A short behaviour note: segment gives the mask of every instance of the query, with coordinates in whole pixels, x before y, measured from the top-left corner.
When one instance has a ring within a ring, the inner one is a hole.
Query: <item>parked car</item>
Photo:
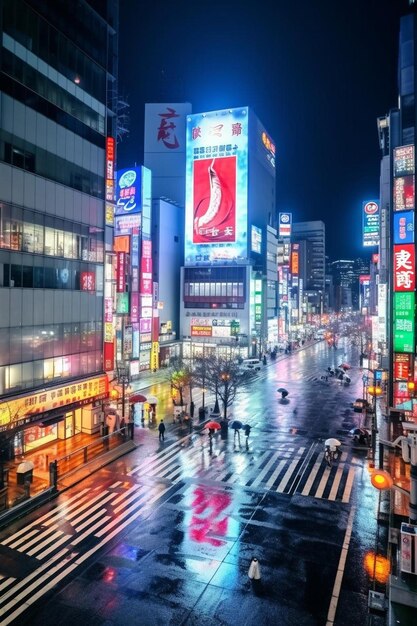
[[[241,366],[243,369],[250,370],[260,370],[262,366],[261,360],[254,358],[251,359],[244,359],[242,362]]]

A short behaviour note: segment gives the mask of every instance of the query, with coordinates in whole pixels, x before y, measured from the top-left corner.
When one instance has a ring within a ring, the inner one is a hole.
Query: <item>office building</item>
[[[7,456],[22,453],[57,438],[64,439],[80,432],[92,432],[98,428],[101,399],[106,396],[108,384],[103,365],[103,295],[106,251],[110,249],[105,224],[106,179],[112,178],[108,171],[114,167],[115,118],[113,108],[116,90],[118,1],[79,0],[76,4],[59,0],[3,0],[0,5],[2,33],[0,99],[1,128],[0,163],[0,420],[4,450]],[[107,144],[109,161],[105,163]]]

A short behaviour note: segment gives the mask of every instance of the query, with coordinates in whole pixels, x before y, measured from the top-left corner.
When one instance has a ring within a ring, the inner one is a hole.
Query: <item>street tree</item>
[[[206,367],[204,368],[204,363],[201,363],[199,377],[199,384],[202,384],[201,370],[204,370],[204,382],[206,388],[213,392],[220,401],[223,407],[223,416],[226,420],[228,409],[232,404],[238,392],[248,387],[256,376],[255,370],[244,370],[233,357],[224,357],[212,356],[205,360]]]
[[[170,368],[171,366],[170,377],[171,389],[174,396],[174,392],[179,395],[180,405],[184,407],[184,398],[185,390],[190,387],[192,376],[189,365],[184,360],[182,357],[174,357],[171,361]]]

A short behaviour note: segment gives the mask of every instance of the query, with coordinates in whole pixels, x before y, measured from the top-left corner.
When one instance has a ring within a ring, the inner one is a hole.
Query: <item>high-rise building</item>
[[[307,273],[304,286],[304,297],[308,300],[311,310],[318,314],[323,313],[325,286],[325,226],[324,222],[317,220],[318,221],[295,222],[292,226],[292,243],[298,243],[305,240],[311,243],[309,250],[310,260],[306,262]]]
[[[6,456],[20,453],[57,438],[64,439],[81,431],[92,432],[98,428],[99,399],[106,396],[108,387],[103,365],[103,299],[106,250],[110,250],[110,232],[106,232],[105,199],[111,200],[114,162],[118,13],[118,0],[79,0],[75,3],[58,0],[2,0],[1,7],[0,157],[0,427]]]
[[[249,351],[258,354],[268,346],[270,329],[272,342],[277,336],[277,323],[270,324],[268,316],[277,320],[275,182],[275,145],[257,117],[246,107],[192,115],[187,118],[186,205],[185,223],[184,262],[181,284],[181,337],[184,342],[184,353],[216,350],[218,354],[228,353],[232,347],[240,346],[242,356]],[[269,271],[274,265],[274,277]]]

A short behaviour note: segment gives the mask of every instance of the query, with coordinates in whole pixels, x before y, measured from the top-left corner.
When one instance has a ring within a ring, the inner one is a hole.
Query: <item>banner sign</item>
[[[394,245],[393,259],[394,289],[395,292],[404,291],[415,291],[415,248],[413,244],[404,244],[402,245]]]
[[[412,356],[411,354],[395,353],[394,356],[394,380],[409,380],[412,373],[411,368]]]
[[[415,297],[414,292],[407,292],[403,293],[394,293],[393,306],[393,319],[394,351],[404,353],[414,353],[414,319]]]
[[[406,211],[394,214],[394,244],[400,244],[404,243],[408,244],[414,243],[414,211]]]
[[[292,222],[292,213],[279,213],[279,227],[278,234],[279,238],[291,238]]]
[[[408,176],[393,178],[393,205],[394,211],[408,210],[414,210],[415,206],[415,178],[413,174]]]
[[[141,168],[134,167],[117,171],[117,198],[115,212],[116,215],[123,215],[137,213],[141,212]]]
[[[405,146],[394,148],[394,177],[398,177],[410,175],[414,175],[414,145],[409,145]]]
[[[380,224],[379,201],[372,200],[374,201],[369,201],[363,202],[362,206],[363,246],[368,247],[379,245],[379,230]]]

